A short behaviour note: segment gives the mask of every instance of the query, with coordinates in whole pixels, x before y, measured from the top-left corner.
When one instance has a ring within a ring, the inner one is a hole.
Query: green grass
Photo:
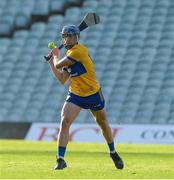
[[[67,149],[66,160],[68,164],[68,168],[64,170],[58,171],[53,170],[53,166],[55,165],[56,145],[56,142],[34,142],[22,141],[0,140],[0,178],[7,179],[54,179],[115,179],[124,178],[135,179],[133,178],[142,179],[163,179],[165,178],[170,179],[174,178],[174,146],[170,145],[169,146],[163,145],[117,145],[117,148],[125,162],[125,166],[124,170],[116,170],[112,162],[107,153],[107,147],[105,144],[79,143],[70,143]]]

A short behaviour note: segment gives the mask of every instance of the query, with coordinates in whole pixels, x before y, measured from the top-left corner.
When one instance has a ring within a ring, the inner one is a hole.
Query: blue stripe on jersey
[[[69,56],[65,56],[68,57],[66,58],[72,61],[72,62],[76,62],[78,61]]]
[[[81,75],[87,72],[84,66],[81,62],[79,62],[72,58],[68,56],[66,57],[73,62],[75,63],[73,64],[67,68],[67,71],[70,73],[71,77],[76,77]]]

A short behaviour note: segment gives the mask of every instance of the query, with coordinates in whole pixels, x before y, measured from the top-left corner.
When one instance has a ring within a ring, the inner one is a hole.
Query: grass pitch
[[[56,146],[56,142],[33,142],[12,140],[0,140],[0,178],[7,179],[117,179],[121,178],[128,179],[170,179],[174,178],[174,145],[165,146],[167,145],[117,145],[117,149],[123,159],[125,163],[125,168],[122,170],[117,170],[109,157],[107,153],[107,147],[105,144],[79,143],[70,143],[68,146],[66,156],[66,160],[68,164],[68,168],[64,170],[58,171],[52,170],[55,164]]]

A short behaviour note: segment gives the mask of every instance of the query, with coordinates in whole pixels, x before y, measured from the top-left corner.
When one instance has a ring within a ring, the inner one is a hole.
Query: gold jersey
[[[94,65],[88,53],[88,49],[85,46],[81,44],[76,44],[78,45],[75,45],[70,49],[66,52],[66,57],[70,60],[74,62],[73,65],[70,66],[65,69],[70,73],[70,85],[69,90],[70,92],[75,94],[76,95],[84,97],[94,94],[99,91],[100,87],[100,86],[97,80],[96,79],[95,74]]]

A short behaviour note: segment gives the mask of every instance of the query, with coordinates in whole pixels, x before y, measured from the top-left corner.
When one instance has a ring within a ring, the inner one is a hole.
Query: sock
[[[58,149],[58,157],[64,159],[65,151],[66,151],[66,147],[63,147],[59,146]]]
[[[114,142],[113,142],[109,144],[108,142],[108,145],[110,153],[115,153],[115,151]]]

